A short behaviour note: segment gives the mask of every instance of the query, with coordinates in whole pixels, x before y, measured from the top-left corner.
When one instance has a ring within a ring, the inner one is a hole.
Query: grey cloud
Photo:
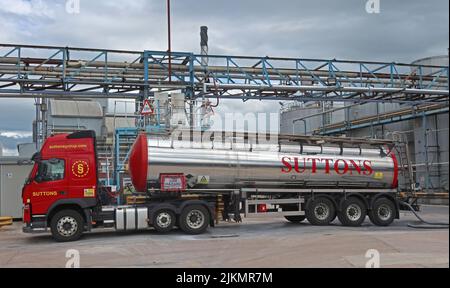
[[[325,0],[306,1],[290,0],[271,1],[267,0],[238,0],[222,1],[200,0],[172,1],[173,15],[173,44],[175,50],[186,50],[195,52],[199,50],[199,26],[206,25],[210,26],[211,53],[230,53],[260,55],[301,57],[361,59],[410,62],[415,59],[432,54],[445,54],[448,43],[448,1],[444,0],[421,1],[417,0],[381,0],[381,13],[377,15],[368,15],[365,10],[366,0],[345,0],[341,1]],[[0,17],[6,19],[6,35],[12,35],[1,39],[14,39],[29,43],[145,50],[166,50],[166,26],[165,1],[147,1],[143,0],[131,1],[101,0],[93,1],[81,0],[81,14],[67,14],[64,9],[63,1],[43,0],[52,11],[47,13],[54,16],[32,17],[26,20],[18,15],[0,11]]]

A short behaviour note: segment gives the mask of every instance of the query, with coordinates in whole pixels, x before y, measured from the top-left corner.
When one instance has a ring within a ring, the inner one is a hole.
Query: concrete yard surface
[[[0,267],[48,267],[65,268],[74,250],[79,254],[81,268],[102,267],[138,267],[231,268],[310,267],[363,268],[379,256],[380,267],[436,267],[449,268],[449,231],[445,229],[415,229],[407,227],[407,223],[416,223],[416,218],[410,213],[402,213],[401,218],[389,227],[375,227],[367,219],[362,228],[341,227],[337,219],[333,226],[323,227],[311,226],[307,222],[302,224],[292,224],[281,218],[244,219],[244,223],[222,223],[214,228],[210,228],[206,234],[195,236],[186,235],[177,230],[165,235],[159,234],[153,230],[127,234],[110,231],[95,232],[84,235],[80,241],[69,243],[55,243],[49,234],[34,235],[22,234],[20,222],[11,226],[0,228]],[[449,222],[449,206],[424,206],[420,216],[431,222]]]

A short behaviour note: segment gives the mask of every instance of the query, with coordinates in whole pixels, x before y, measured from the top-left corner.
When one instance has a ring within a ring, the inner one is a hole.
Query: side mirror
[[[34,180],[35,181],[38,183],[41,183],[43,179],[42,178],[41,176],[36,176]]]
[[[36,153],[32,156],[31,160],[35,162],[40,162],[42,157],[41,158],[41,154],[42,153],[38,152]]]

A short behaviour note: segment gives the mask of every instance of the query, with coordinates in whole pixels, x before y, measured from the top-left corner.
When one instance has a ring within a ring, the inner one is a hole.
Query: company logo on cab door
[[[82,160],[81,160],[74,162],[72,165],[72,172],[75,177],[79,178],[83,178],[87,176],[89,172],[89,166],[87,162]]]
[[[58,196],[58,193],[55,191],[52,191],[48,192],[34,192],[32,193],[32,197],[54,197]]]
[[[374,173],[372,166],[372,162],[368,160],[355,160],[339,159],[337,160],[325,158],[309,158],[287,157],[283,157],[282,160],[283,167],[282,169],[282,173],[293,173],[302,174],[308,172],[315,174],[319,172],[318,165],[323,164],[325,165],[323,171],[327,174],[335,173],[339,175],[352,175],[356,174],[370,176]]]

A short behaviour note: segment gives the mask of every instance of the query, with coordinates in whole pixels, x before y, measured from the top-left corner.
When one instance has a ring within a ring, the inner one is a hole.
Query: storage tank
[[[415,65],[434,66],[449,66],[449,56],[447,55],[442,55],[440,56],[436,56],[428,57],[416,60],[411,64]],[[422,69],[422,74],[425,75],[429,75],[439,71],[442,68],[424,67]],[[412,72],[418,71],[418,68],[414,68]]]
[[[434,115],[416,119],[413,121],[414,131],[414,149],[411,151],[415,152],[414,159],[416,175],[416,181],[420,188],[432,192],[449,192],[449,130],[448,126],[449,120],[449,113]],[[411,64],[418,65],[448,67],[449,63],[449,59],[448,55],[424,58],[416,61]],[[422,67],[422,74],[438,76],[442,68]]]
[[[255,145],[239,143],[208,143],[209,147],[202,146],[198,143],[155,139],[151,136],[141,134],[134,144],[130,153],[129,168],[132,181],[137,191],[146,191],[148,187],[159,188],[160,174],[184,174],[190,188],[226,189],[235,189],[244,187],[309,188],[331,187],[336,188],[397,188],[398,182],[398,163],[394,154],[386,155],[386,149],[372,149],[344,148],[342,152],[340,148],[323,145],[319,146],[307,146],[299,144],[261,145]]]
[[[307,104],[294,103],[291,105],[283,107],[280,118],[280,133],[288,135],[312,135],[317,130],[326,125],[334,123],[343,122],[345,119],[345,114],[343,110],[336,110],[336,108],[340,108],[344,106],[344,103],[336,102],[328,102],[318,103],[320,102],[312,103],[305,103]],[[325,113],[327,111],[331,111],[333,112]]]

